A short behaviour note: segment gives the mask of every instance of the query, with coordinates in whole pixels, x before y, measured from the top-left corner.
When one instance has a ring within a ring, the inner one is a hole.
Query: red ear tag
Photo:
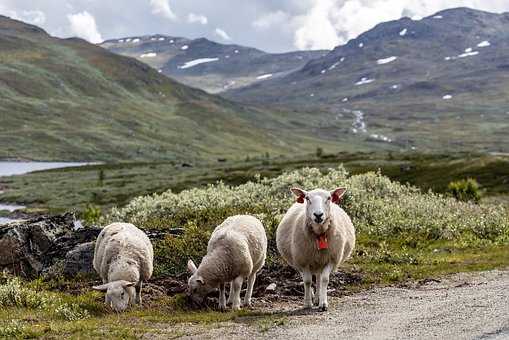
[[[321,234],[316,240],[317,248],[320,250],[324,249],[328,249],[328,242],[327,237],[325,234]]]
[[[296,201],[299,203],[304,203],[304,197],[303,196],[299,196]]]

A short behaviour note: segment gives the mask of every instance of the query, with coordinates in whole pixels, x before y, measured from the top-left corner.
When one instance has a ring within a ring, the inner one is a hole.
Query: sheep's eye
[[[121,294],[121,298],[124,298],[125,294],[123,291]]]
[[[328,196],[327,201],[330,201],[331,199],[331,197],[329,197]]]
[[[309,196],[308,198],[307,196],[305,197],[306,201],[310,202]]]

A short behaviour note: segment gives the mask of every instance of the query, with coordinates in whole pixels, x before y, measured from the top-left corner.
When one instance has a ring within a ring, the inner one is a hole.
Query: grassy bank
[[[311,166],[322,169],[333,168],[342,163],[352,175],[380,169],[383,174],[394,180],[411,184],[425,190],[431,189],[437,192],[444,192],[449,182],[469,177],[477,179],[488,198],[506,194],[509,190],[509,157],[481,155],[421,155],[393,153],[344,154],[313,156],[312,155],[290,158],[268,156],[257,159],[247,159],[242,162],[229,162],[210,164],[185,164],[169,162],[151,163],[127,163],[99,165],[43,171],[25,175],[0,178],[0,201],[26,203],[31,208],[60,212],[72,209],[83,210],[89,203],[104,209],[114,206],[122,206],[134,197],[155,193],[160,193],[170,189],[175,192],[194,187],[201,187],[220,180],[227,184],[238,185],[254,179],[258,173],[263,177],[275,177],[286,171]]]

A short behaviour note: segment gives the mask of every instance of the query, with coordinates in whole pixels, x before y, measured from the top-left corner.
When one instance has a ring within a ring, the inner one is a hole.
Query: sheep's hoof
[[[319,309],[321,312],[326,312],[328,310],[328,306],[324,305],[322,306],[320,306]]]
[[[311,309],[313,306],[312,302],[306,302],[304,305],[304,309]]]
[[[219,308],[220,312],[225,312],[226,310],[226,306],[224,306],[220,305]]]

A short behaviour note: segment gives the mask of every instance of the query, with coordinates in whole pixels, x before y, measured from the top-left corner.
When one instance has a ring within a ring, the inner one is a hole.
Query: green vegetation
[[[430,189],[436,192],[446,193],[450,182],[465,178],[474,178],[481,185],[488,199],[498,198],[509,193],[509,157],[460,154],[450,156],[397,153],[358,153],[354,154],[342,153],[335,155],[324,153],[319,158],[313,155],[289,158],[283,157],[272,157],[268,163],[264,155],[252,156],[240,162],[233,161],[210,163],[194,163],[189,167],[176,162],[131,163],[109,164],[43,171],[25,175],[0,178],[0,186],[4,192],[0,194],[0,202],[17,202],[26,204],[32,209],[42,209],[58,212],[73,210],[84,211],[88,205],[100,207],[104,211],[113,206],[123,206],[135,197],[155,193],[161,193],[169,189],[176,192],[195,187],[201,187],[219,180],[231,185],[238,185],[254,179],[257,174],[263,177],[275,177],[286,171],[312,166],[323,170],[343,164],[350,173],[357,174],[380,170],[385,176],[402,183],[409,183],[426,191]]]
[[[259,217],[266,228],[269,240],[268,266],[279,265],[279,257],[275,248],[274,235],[276,227],[293,200],[287,188],[297,185],[306,188],[333,188],[339,185],[345,186],[349,189],[342,204],[353,220],[359,238],[355,260],[361,273],[365,265],[381,269],[377,278],[365,276],[366,283],[397,281],[401,278],[393,279],[394,271],[388,270],[387,265],[396,265],[393,269],[400,272],[406,264],[420,271],[419,263],[428,263],[427,257],[437,259],[438,254],[432,255],[435,249],[447,249],[453,253],[464,253],[472,250],[506,245],[509,240],[509,210],[499,205],[479,205],[460,201],[431,192],[423,193],[419,189],[394,182],[378,173],[371,173],[349,176],[343,166],[322,172],[314,167],[284,173],[276,178],[259,178],[238,186],[229,186],[222,183],[183,191],[177,194],[170,191],[149,196],[136,198],[123,208],[115,208],[104,221],[129,221],[145,229],[165,230],[169,228],[185,228],[184,235],[177,237],[168,235],[165,240],[156,244],[156,273],[161,274],[176,274],[185,270],[185,263],[189,257],[198,260],[205,253],[208,238],[214,227],[233,214],[250,213]]]
[[[459,200],[464,201],[470,201],[479,202],[481,198],[481,194],[478,182],[474,179],[468,178],[470,179],[464,180],[456,181],[449,183],[448,187],[448,191],[452,194],[452,196]]]

